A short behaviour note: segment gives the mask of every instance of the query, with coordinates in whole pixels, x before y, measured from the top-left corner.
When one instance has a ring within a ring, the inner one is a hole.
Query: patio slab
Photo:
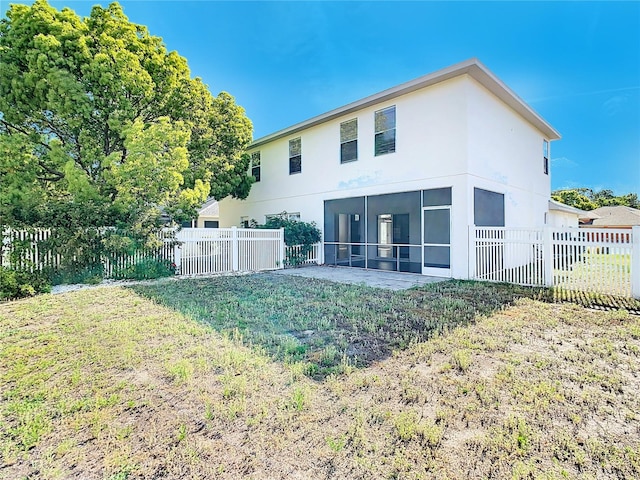
[[[321,279],[341,283],[354,284],[359,285],[363,284],[368,286],[393,290],[404,290],[416,286],[449,280],[449,278],[427,276],[419,274],[347,267],[331,266],[307,266],[305,267],[295,268],[273,271],[277,274]]]

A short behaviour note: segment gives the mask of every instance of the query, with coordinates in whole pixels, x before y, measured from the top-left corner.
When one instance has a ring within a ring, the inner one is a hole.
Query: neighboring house
[[[640,210],[626,206],[604,206],[586,213],[590,215],[581,218],[581,227],[604,228],[631,228],[634,226],[640,226]]]
[[[201,207],[198,212],[198,216],[196,220],[196,227],[201,228],[219,228],[219,203],[215,199],[211,198],[206,202]]]
[[[181,223],[182,228],[219,228],[219,204],[215,199],[211,198],[202,205],[198,211],[198,217],[194,219],[185,221]]]
[[[562,228],[567,227],[578,227],[583,218],[599,218],[598,216],[572,206],[566,205],[553,199],[549,199],[549,211],[547,219],[547,223],[549,226]]]
[[[220,226],[232,226],[253,219],[262,224],[267,216],[283,212],[298,212],[302,221],[315,221],[323,231],[324,263],[414,272],[438,276],[469,277],[468,232],[470,226],[540,227],[546,223],[549,210],[550,186],[549,170],[550,142],[560,138],[560,134],[475,58],[419,78],[328,112],[254,141],[249,150],[252,160],[250,172],[257,179],[246,201],[227,198],[220,202]]]

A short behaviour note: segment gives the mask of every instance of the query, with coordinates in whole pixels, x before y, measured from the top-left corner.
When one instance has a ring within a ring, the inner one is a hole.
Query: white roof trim
[[[582,210],[572,206],[567,205],[557,201],[550,199],[549,202],[549,210],[561,211],[561,212],[573,214],[577,215],[580,218],[600,218],[596,215],[595,217],[588,217],[589,212]]]
[[[556,140],[560,138],[560,134],[508,87],[475,58],[468,60],[426,75],[359,100],[283,129],[255,140],[248,148],[254,148],[280,138],[293,135],[303,130],[365,108],[432,85],[466,74],[472,77],[509,106],[545,135],[550,140]]]

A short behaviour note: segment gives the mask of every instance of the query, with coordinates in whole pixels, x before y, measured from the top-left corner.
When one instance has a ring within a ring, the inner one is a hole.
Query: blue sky
[[[608,188],[619,194],[640,191],[640,1],[621,2],[308,2],[120,1],[130,20],[147,26],[152,34],[162,37],[169,50],[176,50],[187,59],[193,76],[200,76],[214,94],[227,90],[243,106],[254,125],[254,139],[358,99],[472,57],[480,60],[562,134],[562,139],[552,144],[552,188],[579,187]],[[108,5],[108,1],[49,1],[56,8],[68,6],[84,17],[94,4]],[[4,16],[10,2],[0,0],[0,14]]]

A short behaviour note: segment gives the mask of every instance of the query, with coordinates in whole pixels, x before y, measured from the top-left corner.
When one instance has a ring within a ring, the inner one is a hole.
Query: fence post
[[[631,265],[631,286],[632,296],[637,299],[640,299],[640,226],[632,226],[632,242]]]
[[[468,228],[468,279],[471,280],[475,279],[476,275],[476,232],[475,225],[469,225]]]
[[[286,247],[284,239],[284,228],[280,228],[280,264],[279,268],[284,270],[285,265],[284,265],[286,257]]]
[[[174,248],[174,263],[176,267],[176,272],[179,272],[179,274],[182,274],[181,263],[181,244],[176,243],[173,248]]]
[[[547,226],[543,226],[543,258],[544,278],[545,286],[549,287],[553,287],[554,281],[553,268],[554,264],[553,251],[553,237],[551,227]]]
[[[8,253],[10,241],[9,234],[9,229],[5,230],[4,227],[0,227],[0,266],[5,266],[5,262],[8,266]],[[6,261],[5,258],[5,253],[6,255]]]
[[[237,272],[239,269],[239,249],[238,230],[236,226],[231,227],[232,233],[232,271]]]

